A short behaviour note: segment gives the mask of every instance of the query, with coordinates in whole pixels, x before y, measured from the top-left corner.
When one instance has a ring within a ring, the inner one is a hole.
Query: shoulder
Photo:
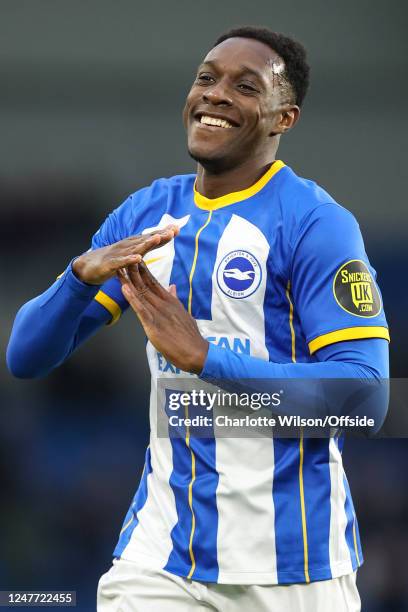
[[[341,205],[323,188],[314,181],[298,176],[290,167],[286,166],[282,170],[279,193],[280,204],[289,242],[293,245],[304,233],[312,227],[324,226],[325,232],[332,223],[334,230],[358,225],[354,216],[348,209]]]
[[[192,174],[184,174],[174,176],[156,179],[149,185],[139,189],[131,194],[126,202],[128,202],[128,206],[134,205],[135,206],[148,205],[153,200],[158,200],[164,197],[168,197],[171,193],[181,193],[186,190],[191,190],[193,184],[196,176]]]
[[[298,176],[290,167],[286,166],[281,170],[280,197],[285,206],[300,218],[314,209],[322,205],[330,203],[336,203],[333,197],[324,189],[315,182],[315,181]]]
[[[141,232],[144,228],[155,226],[159,219],[167,212],[169,205],[172,201],[183,201],[185,196],[192,193],[193,185],[196,176],[192,174],[186,174],[169,177],[156,179],[149,185],[141,188],[130,194],[122,204],[113,211],[114,214],[120,227],[120,233],[124,237]]]

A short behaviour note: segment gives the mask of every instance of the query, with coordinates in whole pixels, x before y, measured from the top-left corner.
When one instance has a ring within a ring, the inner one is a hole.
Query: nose
[[[203,101],[210,103],[214,105],[222,105],[231,106],[233,102],[228,87],[223,81],[219,81],[206,88],[203,93]]]

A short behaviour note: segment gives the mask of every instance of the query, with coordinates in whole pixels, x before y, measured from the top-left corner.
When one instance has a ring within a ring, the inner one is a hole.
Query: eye
[[[206,83],[204,84],[210,83],[214,81],[214,77],[211,75],[207,73],[201,73],[197,75],[196,80],[197,83]]]
[[[255,86],[249,83],[239,83],[238,86],[239,89],[244,92],[248,92],[249,93],[254,92],[254,93],[258,91]]]

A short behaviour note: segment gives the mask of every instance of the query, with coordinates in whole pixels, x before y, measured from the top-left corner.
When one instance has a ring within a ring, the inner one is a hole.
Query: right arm
[[[14,322],[6,354],[8,368],[13,375],[20,378],[35,378],[47,375],[51,370],[59,365],[83,342],[113,317],[108,310],[94,300],[100,288],[96,285],[87,285],[75,277],[70,266],[64,274],[44,293],[23,305],[18,312]]]
[[[71,353],[102,326],[116,319],[114,309],[116,304],[119,313],[128,305],[122,295],[116,273],[119,269],[140,261],[143,255],[152,249],[169,241],[177,234],[178,228],[172,226],[151,234],[128,238],[111,245],[85,253],[71,263],[62,276],[44,293],[23,305],[17,314],[13,327],[7,350],[7,365],[13,375],[20,378],[34,378],[44,376],[67,359]]]

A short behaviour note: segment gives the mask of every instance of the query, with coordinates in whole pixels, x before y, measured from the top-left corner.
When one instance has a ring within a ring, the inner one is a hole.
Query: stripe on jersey
[[[261,584],[277,583],[277,573],[275,549],[275,509],[271,496],[274,474],[274,454],[272,442],[269,438],[225,438],[217,438],[217,468],[219,472],[219,483],[217,491],[217,502],[219,514],[218,523],[218,561],[220,582],[234,584],[247,584],[254,575],[262,580]],[[257,542],[255,550],[253,542]]]
[[[300,444],[298,439],[280,439],[274,438],[274,455],[275,469],[273,483],[273,500],[275,508],[275,529],[277,564],[278,582],[282,584],[301,582],[306,582],[305,570],[304,531],[303,527],[301,493],[299,483],[300,459]]]
[[[347,524],[347,518],[345,510],[345,506],[346,494],[344,486],[344,473],[341,454],[339,447],[340,440],[337,436],[330,439],[329,446],[330,458],[329,462],[331,483],[330,506],[331,504],[329,546],[330,558],[330,565],[332,577],[351,573],[353,570],[351,562],[349,550],[345,536]]]
[[[172,436],[171,441],[173,452],[173,469],[169,482],[175,495],[178,520],[171,533],[173,548],[164,569],[186,577],[208,581],[217,581],[218,576],[217,553],[217,539],[218,517],[216,494],[218,483],[218,475],[215,465],[215,441],[212,428],[208,438],[191,438],[189,427],[180,432],[180,438]],[[211,319],[211,277],[215,263],[216,249],[210,249],[205,234],[207,226],[211,225],[211,239],[220,237],[230,216],[223,216],[213,223],[212,212],[204,214],[198,211],[189,221],[189,232],[193,223],[195,234],[194,244],[184,239],[182,230],[175,243],[175,256],[169,284],[176,284],[178,297],[194,318]],[[187,277],[190,283],[184,282]]]
[[[303,438],[303,451],[304,455],[303,470],[304,494],[307,531],[308,561],[308,577],[310,581],[326,579],[330,573],[330,557],[329,544],[331,507],[330,502],[331,486],[329,460],[329,447],[330,439]]]
[[[348,522],[345,535],[350,553],[353,571],[355,570],[361,565],[363,560],[360,538],[357,523],[355,512],[351,496],[349,485],[346,477],[344,474],[344,486],[346,494],[345,506],[345,510]]]
[[[304,445],[303,432],[299,439],[274,440],[275,464],[275,471],[273,487],[273,493],[276,515],[275,527],[276,531],[276,548],[278,563],[278,580],[283,583],[298,582],[310,582],[309,569],[309,552],[307,523],[308,515],[305,500],[304,473]],[[288,280],[285,293],[288,303],[288,324],[290,335],[290,347],[288,351],[292,362],[296,364],[296,337],[293,323],[294,313],[293,303],[290,296],[290,282]],[[289,546],[291,554],[285,556],[284,552]],[[293,565],[290,571],[288,565]],[[293,458],[288,461],[289,455]]]
[[[152,472],[150,452],[149,446],[146,451],[144,468],[139,486],[126,516],[119,536],[119,540],[113,554],[114,557],[119,558],[128,544],[134,530],[138,524],[138,513],[145,505],[147,498],[147,490],[148,492],[147,481],[148,475]]]
[[[182,230],[175,242],[175,257],[170,279],[170,283],[177,286],[177,295],[185,307],[195,319],[211,320],[211,310],[212,306],[211,293],[212,277],[217,254],[216,246],[232,215],[226,212],[219,213],[205,212],[197,210],[190,220],[186,229],[187,237]],[[190,237],[192,230],[196,238],[193,243]]]
[[[274,521],[274,509],[271,496],[273,476],[273,448],[271,439],[236,439],[219,436],[216,440],[216,465],[219,475],[217,492],[218,524],[217,546],[218,552],[219,582],[238,584],[255,573],[262,576],[264,580],[276,581],[276,567]],[[220,224],[223,230],[218,242],[216,259],[212,272],[212,281],[207,284],[212,289],[211,302],[211,321],[197,320],[199,328],[203,336],[227,337],[230,347],[234,347],[236,338],[242,343],[247,343],[252,356],[268,359],[268,352],[265,345],[265,324],[263,306],[266,282],[266,260],[269,253],[269,245],[263,233],[258,227],[241,216],[224,209],[214,211],[209,230]],[[256,291],[244,299],[234,299],[225,295],[220,288],[217,279],[218,266],[228,253],[240,249],[248,251],[258,260],[262,271],[262,280]],[[262,532],[262,541],[257,548],[258,565],[248,563],[253,556],[253,543]],[[249,339],[246,330],[251,330]],[[206,252],[205,264],[208,265]],[[253,521],[254,514],[258,519]]]
[[[173,547],[164,569],[187,578],[216,582],[218,577],[217,552],[217,535],[218,517],[216,499],[216,491],[218,483],[218,474],[215,468],[215,441],[212,427],[208,428],[208,438],[196,438],[191,436],[191,428],[182,426],[176,430],[172,428],[170,437],[173,453],[173,469],[169,482],[174,494],[178,519],[171,532]],[[202,413],[202,407],[186,407],[184,417],[191,418]],[[168,396],[173,391],[167,390],[166,411],[168,416],[172,413],[168,406]],[[207,414],[212,420],[212,410]]]

